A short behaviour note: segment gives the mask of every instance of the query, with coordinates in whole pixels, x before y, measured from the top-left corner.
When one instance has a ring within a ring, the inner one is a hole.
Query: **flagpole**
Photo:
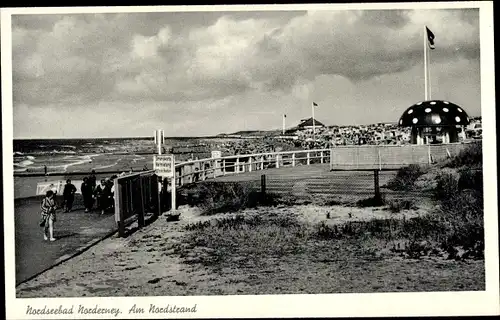
[[[283,114],[283,127],[282,131],[283,135],[285,135],[286,119],[286,114]]]
[[[424,34],[423,38],[424,52],[424,75],[425,95],[424,97],[427,102],[428,99],[428,74],[427,67],[428,69],[427,62],[427,34],[426,27],[424,24]]]
[[[315,142],[315,122],[314,107],[314,103],[313,101],[311,105],[312,109],[312,113],[313,125],[313,139]]]
[[[428,86],[429,86],[428,90],[429,100],[431,100],[432,92],[431,77],[430,64],[431,66],[430,57],[430,51],[428,47],[426,49],[428,53],[427,61],[428,65],[427,71],[428,73]]]

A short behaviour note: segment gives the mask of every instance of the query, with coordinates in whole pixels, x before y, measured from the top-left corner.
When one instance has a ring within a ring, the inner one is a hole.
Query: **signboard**
[[[53,181],[41,182],[37,183],[36,195],[45,195],[47,191],[51,190],[58,194],[58,195],[62,195],[63,193],[66,182],[65,180],[55,180],[57,181]],[[81,184],[84,182],[81,180],[72,180],[71,183],[75,186],[77,190],[76,193],[81,193]]]
[[[156,174],[163,177],[172,178],[174,175],[174,166],[175,164],[173,155],[155,155],[153,161],[153,167],[156,172]]]
[[[221,158],[222,156],[222,152],[220,151],[211,151],[211,157],[214,158]]]

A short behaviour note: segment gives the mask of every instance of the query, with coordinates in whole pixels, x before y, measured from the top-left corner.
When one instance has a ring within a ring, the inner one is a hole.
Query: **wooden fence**
[[[316,150],[303,150],[241,155],[228,156],[224,157],[203,159],[180,163],[175,166],[175,174],[176,186],[181,186],[187,184],[221,176],[263,170],[271,168],[290,167],[322,163],[328,163],[331,149],[318,149]]]
[[[139,229],[146,225],[146,218],[152,219],[157,218],[160,213],[159,182],[157,175],[152,170],[119,177],[114,180],[115,192],[114,196],[115,206],[115,219],[117,223],[120,237],[126,235],[125,227],[129,225],[137,220]]]
[[[395,145],[361,146],[344,146],[333,148],[331,152],[330,165],[330,169],[335,170],[340,170],[344,169],[348,170],[373,169],[377,169],[381,170],[388,169],[396,169],[413,164],[431,164],[444,159],[458,155],[459,152],[467,147],[470,143],[453,143],[451,144],[423,145],[403,145],[399,146]]]

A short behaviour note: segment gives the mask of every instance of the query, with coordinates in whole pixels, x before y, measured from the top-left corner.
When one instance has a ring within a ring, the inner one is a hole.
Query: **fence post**
[[[374,170],[374,180],[375,198],[376,200],[380,200],[381,198],[380,193],[379,176],[379,170]]]
[[[310,153],[308,150],[307,155],[307,165],[310,165]]]
[[[145,223],[144,211],[144,194],[143,181],[143,177],[141,176],[139,176],[139,180],[140,198],[140,206],[138,214],[138,224],[139,228],[140,228],[144,227]]]
[[[115,182],[115,193],[114,198],[115,196],[114,202],[115,200],[115,221],[117,222],[119,235],[120,237],[124,237],[125,235],[124,223],[123,214],[123,209],[121,205],[122,194],[123,190],[122,185],[118,183],[118,179],[115,179],[114,184]]]
[[[324,160],[324,153],[322,150],[320,153],[320,163],[323,164]]]
[[[249,157],[249,172],[252,172],[252,157]]]
[[[261,170],[264,170],[264,156],[261,156]]]
[[[334,161],[333,156],[334,158],[334,152],[333,148],[331,149],[330,150],[330,170],[333,170]]]
[[[265,175],[261,175],[261,193],[262,199],[264,199],[266,192],[266,177]]]
[[[279,154],[276,154],[276,168],[279,168]]]
[[[236,160],[235,165],[235,169],[233,170],[237,173],[239,173],[240,169],[239,164],[239,157],[237,157]]]
[[[155,179],[154,183],[156,184],[157,198],[157,209],[158,207],[157,213],[157,217],[158,217],[162,214],[161,189],[163,183],[162,182],[162,177],[155,175],[156,178]]]
[[[174,176],[171,180],[171,211],[175,211],[176,209],[176,191],[175,174]]]
[[[223,175],[226,175],[226,161],[227,160],[223,159],[222,164]]]
[[[383,169],[381,168],[382,166],[381,162],[381,158],[380,147],[377,148],[378,154],[379,166],[379,170]]]
[[[431,148],[429,143],[428,146],[428,163],[431,164],[432,164],[431,152]]]

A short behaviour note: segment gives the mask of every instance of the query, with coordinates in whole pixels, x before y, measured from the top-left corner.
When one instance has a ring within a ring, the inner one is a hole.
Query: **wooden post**
[[[382,169],[381,156],[380,149],[380,145],[377,149],[378,153],[379,169],[380,170]]]
[[[138,224],[139,228],[141,228],[145,226],[145,219],[144,214],[145,216],[144,196],[143,177],[141,176],[139,176],[138,182],[139,180],[140,198],[140,205],[138,213]]]
[[[252,157],[249,157],[249,172],[252,172]]]
[[[128,200],[129,205],[129,209],[127,213],[129,214],[129,213],[134,211],[134,199],[133,186],[131,181],[129,180],[127,184],[128,186],[128,190],[129,202]]]
[[[161,180],[162,182],[162,177],[155,175],[156,177],[155,181],[157,188],[157,209],[158,207],[157,217],[158,217],[162,214],[161,199],[161,189],[162,185]]]
[[[295,153],[292,153],[292,167],[295,167]]]
[[[334,151],[332,147],[330,150],[330,170],[333,170],[334,161],[333,156],[334,158]]]
[[[428,146],[428,163],[431,164],[432,164],[431,152],[431,148],[429,143]]]
[[[279,168],[279,154],[276,154],[276,168]]]
[[[176,170],[172,170],[171,185],[171,211],[175,211],[176,209]],[[173,159],[173,163],[175,163],[175,159]],[[182,186],[182,185],[183,184],[179,185]],[[182,178],[181,179],[182,181]]]
[[[322,150],[320,153],[320,163],[323,164],[324,162],[324,153]]]
[[[375,198],[376,200],[380,200],[381,196],[380,195],[379,175],[379,170],[374,170],[374,180]]]
[[[266,193],[266,177],[265,175],[261,175],[261,193],[262,199],[263,199]]]
[[[239,173],[240,169],[239,162],[239,157],[237,157],[236,160],[234,170],[236,173]]]
[[[184,177],[183,178],[184,170],[184,166],[181,166],[179,169],[179,186],[182,186],[183,185],[183,181]]]
[[[115,182],[115,193],[114,198],[115,196],[114,202],[115,200],[115,221],[117,222],[119,234],[120,237],[124,237],[125,235],[124,221],[123,214],[123,209],[121,205],[121,203],[123,188],[121,184],[119,184],[118,179],[115,179],[114,184]]]
[[[226,161],[227,160],[223,159],[222,164],[223,175],[226,175]]]
[[[261,156],[261,162],[260,160],[261,164],[261,168],[259,169],[264,170],[264,156]]]
[[[307,165],[310,165],[310,153],[308,150],[307,155]]]

